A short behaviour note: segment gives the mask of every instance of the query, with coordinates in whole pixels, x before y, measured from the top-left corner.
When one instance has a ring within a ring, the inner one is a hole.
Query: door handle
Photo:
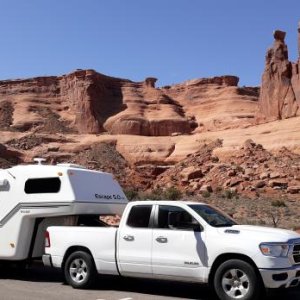
[[[159,236],[161,237],[157,237],[156,240],[157,242],[162,243],[167,243],[168,241],[169,240],[165,237]]]
[[[129,241],[134,241],[134,236],[130,235],[127,235],[123,237],[124,240]]]

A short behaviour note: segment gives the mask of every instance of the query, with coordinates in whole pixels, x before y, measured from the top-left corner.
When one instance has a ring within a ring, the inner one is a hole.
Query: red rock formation
[[[15,130],[24,132],[28,130],[43,133],[95,133],[107,132],[111,134],[128,134],[150,136],[167,136],[192,133],[200,124],[200,131],[236,127],[252,118],[256,105],[252,102],[257,100],[257,96],[250,90],[237,87],[239,78],[234,76],[225,76],[192,80],[184,83],[162,88],[155,88],[156,78],[150,77],[146,78],[144,82],[133,82],[129,80],[106,76],[93,70],[77,70],[69,74],[57,77],[42,77],[20,80],[0,81],[0,130]],[[229,109],[234,114],[224,116],[221,112]],[[216,113],[209,113],[212,108]],[[240,109],[239,103],[245,107]],[[245,99],[250,101],[240,101]],[[241,113],[245,109],[245,114]]]
[[[221,130],[228,128],[242,128],[251,125],[253,121],[257,107],[258,93],[258,89],[245,87],[242,88],[237,86],[239,78],[235,76],[220,76],[222,77],[203,78],[191,80],[171,86],[163,87],[162,89],[166,95],[173,99],[183,107],[186,115],[190,120],[196,124],[194,132],[199,132]]]
[[[285,36],[285,32],[277,30],[274,33],[275,40],[272,48],[267,51],[265,69],[262,78],[262,82],[259,101],[259,108],[258,121],[271,121],[280,119],[284,119],[296,116],[299,111],[300,96],[299,92],[300,88],[299,79],[298,64],[292,64],[288,59],[288,51],[287,46],[284,41]]]
[[[79,133],[98,133],[104,131],[103,125],[106,120],[111,116],[118,113],[124,109],[122,100],[121,85],[124,83],[130,81],[106,76],[96,72],[93,70],[78,70],[70,74],[61,77],[59,81],[60,87],[60,93],[62,100],[69,105],[75,118],[74,122]]]
[[[298,30],[298,54],[299,52],[298,60],[297,62],[292,64],[292,80],[291,78],[292,85],[295,95],[298,106],[299,108],[300,106],[300,23],[299,21]]]
[[[148,78],[143,82],[134,82],[124,79],[109,77],[91,70],[77,70],[69,74],[58,77],[39,77],[31,79],[7,81],[0,82],[0,128],[24,131],[34,128],[40,132],[62,132],[71,131],[81,133],[98,133],[106,131],[115,134],[129,134],[157,136],[171,135],[176,132],[185,133],[190,133],[193,129],[181,106],[170,98],[159,89],[155,88],[155,78]]]

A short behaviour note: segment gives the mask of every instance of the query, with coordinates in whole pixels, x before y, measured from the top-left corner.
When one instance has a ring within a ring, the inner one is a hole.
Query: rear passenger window
[[[24,189],[26,194],[48,193],[57,193],[60,191],[61,183],[60,179],[56,177],[52,178],[44,178],[32,179],[28,179],[25,184],[25,189]]]
[[[127,220],[127,225],[131,227],[142,228],[148,228],[149,226],[150,217],[152,209],[152,206],[150,205],[147,205],[143,206],[133,206],[131,209],[129,216]]]

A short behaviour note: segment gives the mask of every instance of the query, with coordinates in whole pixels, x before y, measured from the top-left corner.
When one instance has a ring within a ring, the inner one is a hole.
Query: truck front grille
[[[296,264],[299,264],[300,262],[300,244],[295,244],[293,247],[293,259]]]

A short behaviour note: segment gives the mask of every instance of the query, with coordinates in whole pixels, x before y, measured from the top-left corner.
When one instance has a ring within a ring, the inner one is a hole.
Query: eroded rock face
[[[71,115],[72,115],[74,124],[79,133],[99,133],[105,131],[103,125],[109,117],[118,113],[125,108],[123,104],[121,88],[122,84],[128,80],[109,77],[91,70],[79,70],[67,75],[63,76],[59,78],[60,96],[63,102],[68,103]]]
[[[285,32],[278,30],[276,30],[273,35],[275,40],[273,46],[267,51],[265,69],[262,78],[262,82],[259,100],[259,108],[258,121],[272,121],[294,117],[299,114],[300,94],[299,67],[299,62],[293,65],[288,58],[288,50],[284,40],[285,38]]]
[[[161,91],[155,88],[155,78],[148,78],[143,82],[134,82],[124,79],[109,77],[91,70],[77,70],[69,74],[57,77],[40,77],[31,79],[4,81],[0,82],[0,129],[5,130],[15,130],[24,132],[33,129],[38,132],[87,133],[100,133],[106,131],[113,134],[128,134],[152,136],[168,136],[175,132],[190,133],[193,129],[181,106]]]
[[[77,70],[69,74],[61,76],[42,77],[20,80],[14,80],[0,81],[0,130],[32,131],[42,133],[64,133],[95,134],[105,132],[112,134],[125,134],[151,136],[168,136],[192,133],[196,130],[203,131],[217,129],[237,127],[248,122],[253,117],[256,107],[257,93],[254,89],[237,87],[239,78],[235,76],[224,76],[192,80],[184,83],[162,88],[155,88],[156,77],[148,77],[142,82],[133,82],[129,80],[106,76],[93,70]],[[234,112],[229,116],[228,111]]]

